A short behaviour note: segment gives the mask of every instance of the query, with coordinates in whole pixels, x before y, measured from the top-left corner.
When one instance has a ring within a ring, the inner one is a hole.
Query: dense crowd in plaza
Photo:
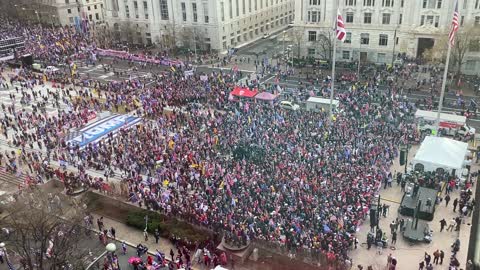
[[[228,95],[239,76],[219,72],[185,77],[181,67],[145,78],[103,83],[95,80],[71,74],[72,61],[81,59],[97,63],[102,60],[95,56],[95,44],[72,28],[59,28],[55,31],[37,26],[25,26],[11,22],[1,24],[0,33],[25,36],[25,51],[48,64],[68,66],[67,71],[49,76],[48,80],[54,81],[55,87],[50,88],[45,85],[43,75],[26,70],[10,71],[3,66],[0,85],[20,82],[21,86],[15,86],[22,95],[26,104],[33,100],[39,100],[57,107],[66,103],[72,111],[52,115],[44,114],[44,106],[36,106],[31,114],[13,106],[2,106],[1,132],[6,140],[21,149],[23,160],[30,166],[30,171],[48,171],[60,178],[71,188],[79,183],[101,189],[108,189],[108,179],[114,171],[127,185],[128,201],[214,229],[224,231],[233,244],[245,244],[256,238],[284,246],[289,250],[308,250],[325,254],[331,260],[348,258],[348,250],[355,245],[357,228],[362,224],[375,195],[382,183],[394,179],[389,169],[399,152],[399,145],[405,145],[410,138],[419,137],[410,117],[416,105],[398,96],[395,88],[388,93],[377,90],[376,78],[336,95],[342,110],[330,121],[326,112],[288,111],[275,105],[243,99],[237,102],[229,101]],[[84,147],[68,144],[65,138],[71,128],[78,128],[88,123],[88,111],[100,112],[105,110],[131,113],[144,118],[144,123],[108,136],[98,142]],[[261,162],[233,158],[231,153],[241,146],[250,152],[252,146],[262,150]],[[45,162],[51,159],[58,160],[63,164],[75,165],[79,171],[78,176],[50,170]],[[105,172],[105,178],[93,177],[87,173],[91,169]],[[323,95],[328,96],[328,81],[320,83]],[[50,89],[45,96],[41,96],[34,86]],[[45,153],[32,153],[22,150],[38,148]],[[200,103],[204,106],[187,106],[192,103]],[[13,130],[14,135],[8,135],[7,130]],[[13,170],[18,165],[9,163]]]

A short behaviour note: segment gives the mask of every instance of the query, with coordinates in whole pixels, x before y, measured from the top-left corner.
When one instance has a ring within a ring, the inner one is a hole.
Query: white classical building
[[[74,25],[84,20],[88,20],[90,24],[102,22],[104,15],[103,11],[104,0],[15,0],[13,6],[8,8],[17,13],[19,17],[22,17],[28,20],[39,21],[46,24],[65,25]]]
[[[280,30],[293,21],[294,13],[294,0],[105,0],[105,12],[108,25],[120,39],[127,40],[133,43],[152,43],[167,47],[173,46],[196,47],[203,50],[211,50],[223,51],[249,43],[270,33]]]
[[[403,53],[411,57],[421,56],[426,49],[431,48],[436,40],[445,36],[450,27],[454,8],[454,0],[339,0],[338,8],[343,17],[347,33],[347,39],[345,43],[337,43],[337,60],[350,61],[355,61],[359,58],[363,61],[368,61],[378,63],[391,63],[393,56],[399,53]],[[295,31],[303,32],[304,45],[301,49],[303,56],[309,56],[317,58],[327,58],[329,49],[322,45],[323,36],[327,36],[332,33],[334,17],[336,13],[335,0],[295,0]],[[459,0],[460,25],[480,25],[480,0]],[[474,74],[480,72],[480,51],[469,51],[465,57],[466,62],[463,66],[465,73]]]

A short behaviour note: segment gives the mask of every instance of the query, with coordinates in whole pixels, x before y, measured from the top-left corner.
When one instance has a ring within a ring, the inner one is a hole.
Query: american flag
[[[449,41],[451,46],[453,47],[455,44],[455,34],[458,30],[459,26],[459,18],[458,5],[458,1],[455,2],[455,7],[453,15],[451,30],[449,34]]]
[[[339,10],[337,10],[337,14],[336,29],[336,33],[337,39],[338,39],[343,42],[345,41],[346,37],[346,32],[344,22]]]

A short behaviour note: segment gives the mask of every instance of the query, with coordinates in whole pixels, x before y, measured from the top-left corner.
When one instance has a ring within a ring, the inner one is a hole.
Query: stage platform
[[[399,210],[402,215],[414,217],[414,213],[419,201],[422,201],[418,214],[418,218],[423,220],[432,221],[434,217],[435,208],[435,204],[437,197],[437,190],[423,187],[419,187],[419,189],[416,195],[417,196],[413,196],[413,191],[409,193],[405,193],[402,198],[401,204]]]
[[[411,224],[415,222],[416,221],[412,219],[408,219],[405,224],[403,235],[408,241],[417,242],[425,242],[430,243],[431,239],[428,235],[430,231],[430,229],[428,223],[424,221],[419,220],[416,229],[414,224]]]

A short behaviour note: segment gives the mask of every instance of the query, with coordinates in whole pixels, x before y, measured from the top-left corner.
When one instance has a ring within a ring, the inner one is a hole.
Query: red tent
[[[234,89],[230,94],[234,96],[240,97],[244,97],[253,98],[258,92],[256,91],[252,91],[248,88],[246,87],[242,87],[244,88],[238,86],[234,88]]]

